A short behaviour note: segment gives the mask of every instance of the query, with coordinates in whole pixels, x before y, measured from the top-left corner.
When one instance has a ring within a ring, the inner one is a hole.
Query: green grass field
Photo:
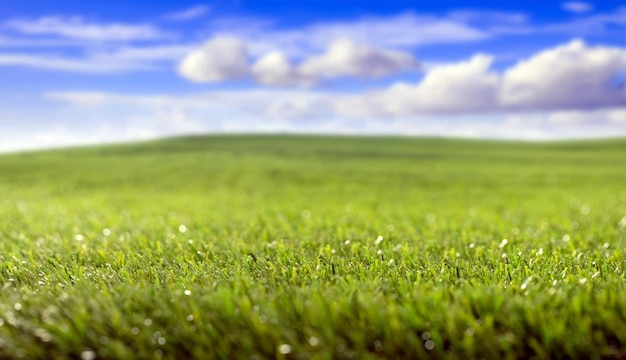
[[[0,163],[0,358],[269,358],[530,358],[626,358],[626,140],[544,143],[518,143],[436,139],[279,136],[218,136],[172,139],[146,143],[2,155]]]

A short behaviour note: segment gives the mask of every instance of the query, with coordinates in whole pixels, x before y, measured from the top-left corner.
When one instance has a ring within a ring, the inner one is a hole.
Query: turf
[[[3,155],[0,161],[0,358],[291,358],[298,359],[321,358],[622,358],[626,357],[626,252],[624,246],[626,223],[626,140],[541,143],[517,143],[435,139],[289,136],[218,136],[182,138],[144,143]]]

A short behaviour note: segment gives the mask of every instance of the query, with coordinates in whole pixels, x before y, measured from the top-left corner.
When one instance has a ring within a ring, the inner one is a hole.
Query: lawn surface
[[[0,358],[280,358],[496,358],[626,357],[626,140],[547,143],[516,143],[434,139],[252,136],[221,136],[173,139],[135,144],[3,155],[0,162]]]

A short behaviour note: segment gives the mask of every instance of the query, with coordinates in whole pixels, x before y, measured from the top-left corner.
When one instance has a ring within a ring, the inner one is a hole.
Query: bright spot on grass
[[[563,236],[562,239],[563,242],[569,242],[570,240],[570,235],[567,234]]]
[[[166,342],[166,338],[164,337],[159,337],[158,340],[158,344],[160,345],[164,345]]]
[[[48,332],[43,329],[36,329],[35,332],[36,336],[40,338],[43,342],[49,342],[52,340],[52,336]]]
[[[96,355],[95,351],[90,350],[86,350],[81,353],[81,359],[84,360],[92,360],[96,359]]]
[[[378,250],[377,253],[377,255],[382,255],[383,253],[383,251],[382,250]]]
[[[424,345],[425,349],[430,351],[434,349],[435,345],[434,341],[430,340],[429,340],[424,343]]]
[[[507,254],[505,253],[503,253],[501,257],[503,258],[503,259],[507,257]]]
[[[428,331],[424,331],[426,332],[423,332],[421,336],[422,340],[426,341],[427,340],[431,339],[431,335]]]
[[[102,230],[102,234],[106,237],[110,236],[111,234],[111,230],[108,228],[106,228]]]
[[[14,306],[13,306],[16,311],[20,311],[22,309],[22,305],[19,303],[15,303]]]
[[[582,278],[578,281],[580,285],[581,283],[581,285],[586,283],[587,281],[587,279],[586,278]]]
[[[349,240],[345,240],[344,244],[347,245],[348,245],[352,242]]]
[[[507,239],[503,239],[498,246],[501,249],[505,247],[508,244],[508,240]]]
[[[619,221],[618,226],[622,228],[626,228],[626,216],[625,216]]]
[[[153,322],[152,321],[150,318],[144,320],[144,325],[149,327],[150,326],[151,326]]]
[[[434,223],[436,220],[436,215],[435,215],[431,213],[430,213],[426,215],[426,218],[427,222],[432,223]]]
[[[581,206],[580,211],[582,215],[588,215],[590,212],[591,211],[590,206],[585,204]]]
[[[301,213],[301,217],[304,219],[309,219],[311,216],[311,211],[307,210],[303,210]]]
[[[134,327],[131,329],[131,333],[134,335],[135,335],[139,334],[140,330],[138,329],[140,328]]]
[[[476,246],[475,245],[474,243],[470,243],[469,246],[470,249],[472,249]]]
[[[603,245],[603,248],[608,249],[610,246],[611,245],[607,242],[606,241]]]
[[[278,349],[279,353],[283,354],[285,355],[290,353],[291,351],[292,350],[290,345],[286,344],[281,344]]]
[[[544,252],[543,248],[539,248],[536,254],[539,255],[543,255],[544,253]]]
[[[308,341],[311,346],[315,346],[319,345],[320,342],[318,338],[314,336],[311,336],[308,340]]]
[[[557,291],[555,288],[550,288],[548,291],[549,294],[551,295],[555,295]]]
[[[192,322],[194,320],[194,316],[192,314],[188,314],[190,315],[187,315],[186,319],[188,322]]]
[[[376,239],[374,243],[376,246],[380,244],[384,239],[385,238],[381,235],[379,235]]]
[[[76,236],[75,234],[75,240],[78,241],[82,241],[84,238],[85,237],[81,234],[77,234]]]
[[[184,224],[181,224],[178,229],[180,233],[186,233],[188,229],[187,228]]]
[[[184,291],[184,293],[186,296],[190,296],[191,295],[191,291],[187,289]]]

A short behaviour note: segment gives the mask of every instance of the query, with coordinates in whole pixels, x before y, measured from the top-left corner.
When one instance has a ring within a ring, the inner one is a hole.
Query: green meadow
[[[183,358],[298,359],[438,358],[626,358],[626,140],[533,143],[416,138],[289,136],[208,136],[171,139],[141,143],[0,155],[0,358],[48,359]]]

